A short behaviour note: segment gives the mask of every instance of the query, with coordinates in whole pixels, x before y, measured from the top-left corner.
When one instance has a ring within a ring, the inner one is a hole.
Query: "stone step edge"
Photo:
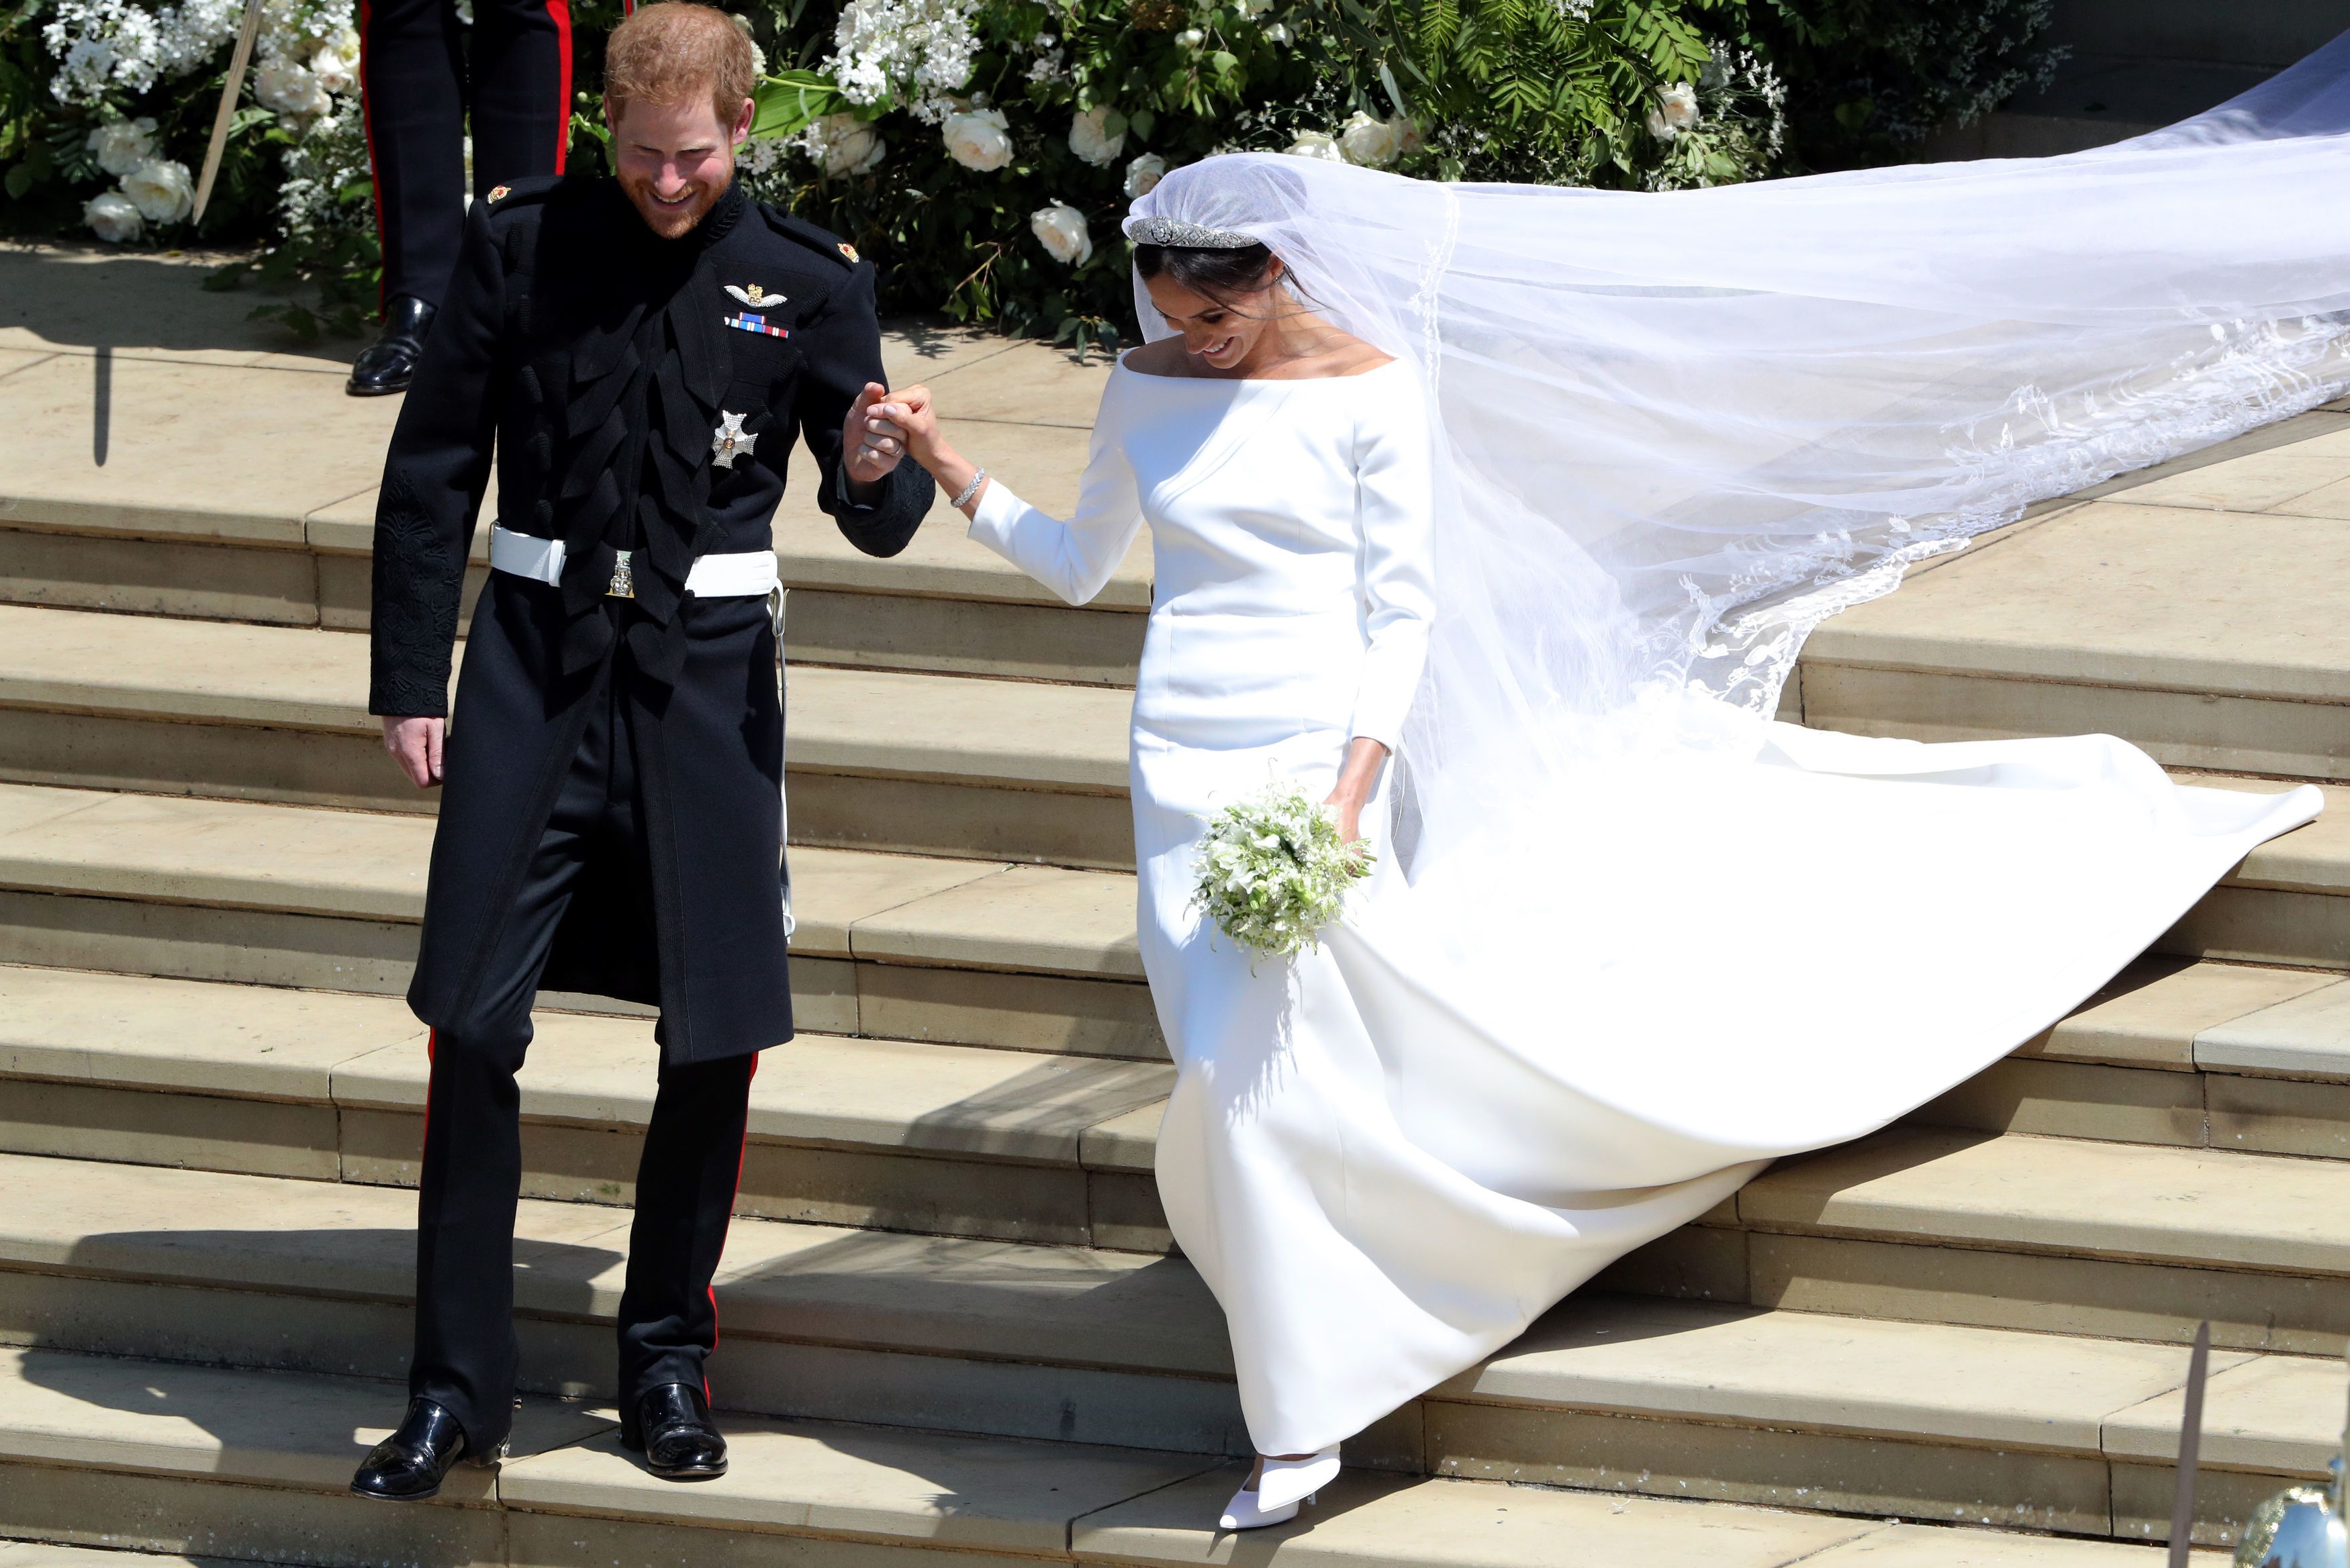
[[[1975,1449],[2168,1458],[2178,1421],[2159,1409],[2185,1380],[2184,1347],[2074,1334],[1585,1293],[1573,1296],[1512,1345],[1424,1396],[1435,1402],[1620,1416],[1703,1426],[1752,1427]],[[1026,1324],[1027,1346],[1003,1343],[1008,1319],[972,1319],[950,1335],[948,1305],[917,1305],[889,1330],[886,1310],[870,1303],[791,1305],[793,1284],[756,1272],[721,1268],[716,1290],[730,1344],[783,1352],[815,1345],[1229,1384],[1230,1367],[1205,1317],[1177,1339],[1152,1328],[1113,1360],[1114,1342],[1081,1343],[1072,1322]],[[367,1262],[330,1249],[263,1248],[205,1253],[170,1241],[166,1231],[104,1252],[18,1236],[0,1240],[0,1271],[228,1293],[270,1300],[406,1309],[413,1299],[400,1258]],[[2339,1394],[2326,1394],[2320,1417],[2282,1433],[2230,1433],[2228,1394],[2279,1380],[2334,1387],[2338,1359],[2239,1349],[2213,1352],[2214,1405],[2203,1459],[2215,1469],[2319,1474],[2340,1441]],[[109,1167],[97,1181],[147,1193],[126,1210],[162,1214],[263,1196],[284,1180]],[[789,1244],[905,1252],[914,1239],[790,1221],[737,1220],[729,1254],[747,1262]],[[988,1291],[1028,1271],[1046,1291],[1068,1266],[1066,1247],[940,1240],[921,1248],[922,1266],[944,1269],[958,1254],[986,1261]],[[521,1324],[608,1324],[618,1301],[616,1283],[577,1297],[588,1279],[535,1278],[527,1270],[516,1279]],[[2012,1402],[1938,1395],[1904,1370],[1939,1362],[1972,1367],[1961,1386],[1977,1396],[1995,1376],[2013,1383]],[[1789,1390],[1771,1363],[1790,1354],[1847,1368],[1847,1379]],[[518,1233],[536,1238],[548,1222],[578,1241],[575,1205],[525,1199]],[[87,1163],[0,1156],[31,1187],[50,1168],[78,1184],[91,1181]],[[397,1189],[364,1189],[342,1194],[355,1214],[406,1212],[407,1195]],[[1187,1262],[1127,1254],[1116,1268],[1127,1279],[1171,1269],[1195,1280]],[[1212,1314],[1212,1299],[1188,1285],[1158,1310]],[[2062,1413],[2021,1407],[2029,1382],[2033,1397],[2064,1403]],[[2116,1386],[2101,1397],[2080,1390],[2104,1375]],[[613,1218],[596,1237],[625,1235],[626,1220]],[[338,1265],[361,1274],[337,1286]]]
[[[1212,1512],[1241,1475],[1236,1464],[1006,1439],[951,1439],[824,1422],[724,1420],[735,1452],[728,1480],[687,1490],[652,1479],[619,1449],[602,1411],[552,1412],[544,1430],[495,1472],[458,1471],[442,1501],[414,1506],[435,1522],[463,1526],[470,1513],[525,1533],[546,1521],[593,1541],[599,1556],[622,1565],[691,1544],[677,1529],[743,1532],[816,1542],[829,1538],[925,1551],[1188,1568],[1222,1557]],[[1538,1562],[1566,1539],[1592,1568],[1706,1559],[1728,1568],[1860,1568],[1886,1560],[1914,1568],[2152,1568],[2153,1549],[2058,1537],[1442,1478],[1398,1478],[1351,1471],[1295,1523],[1252,1536],[1252,1563],[1352,1563],[1387,1568],[1456,1568],[1464,1563]],[[314,1375],[279,1375],[315,1418],[270,1450],[247,1450],[224,1466],[225,1443],[152,1435],[113,1443],[102,1457],[69,1431],[28,1432],[0,1417],[0,1459],[107,1478],[130,1494],[149,1477],[227,1483],[249,1502],[255,1489],[329,1494],[313,1506],[329,1540],[392,1524],[374,1504],[333,1496],[332,1474],[356,1464],[358,1424],[376,1419],[389,1386]],[[249,1376],[51,1352],[59,1368],[94,1386],[128,1384],[250,1395]],[[0,1542],[0,1568],[126,1568],[190,1561]],[[232,1543],[196,1526],[103,1534],[120,1546],[240,1544],[271,1561],[267,1521],[257,1520]],[[6,1368],[21,1394],[26,1378],[20,1358]],[[307,1561],[310,1540],[279,1549]]]
[[[0,783],[0,888],[28,894],[406,925],[420,924],[432,819],[410,815]],[[1132,981],[1143,977],[1133,928],[1133,874],[842,848],[795,846],[791,853],[799,927],[793,950],[800,957]],[[243,861],[167,864],[146,849],[119,857],[94,876],[89,863],[38,846],[113,821],[95,815],[111,807],[130,813],[140,845],[213,836],[209,842],[299,844],[310,871],[278,878],[255,876]],[[349,824],[379,836],[373,849],[397,848],[410,869],[403,888],[335,878],[333,867],[364,846],[335,838]],[[1006,938],[998,920],[983,921],[968,913],[973,898],[1018,905],[1032,932],[1060,924],[1055,934]],[[822,907],[827,885],[845,902],[830,911]],[[385,834],[403,836],[396,846],[381,842]]]

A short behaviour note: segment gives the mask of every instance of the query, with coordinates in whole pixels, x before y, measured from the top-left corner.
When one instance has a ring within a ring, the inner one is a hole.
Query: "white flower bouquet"
[[[1363,845],[1342,842],[1336,815],[1294,784],[1276,783],[1249,799],[1226,806],[1211,817],[1199,848],[1194,903],[1234,940],[1264,957],[1287,957],[1318,943],[1318,931],[1339,913],[1345,893],[1371,871],[1374,857]]]

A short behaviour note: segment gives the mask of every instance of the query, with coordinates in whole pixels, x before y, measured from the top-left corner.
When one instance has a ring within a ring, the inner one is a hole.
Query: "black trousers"
[[[419,1206],[417,1301],[410,1390],[447,1407],[464,1428],[472,1451],[485,1452],[504,1439],[510,1427],[518,1355],[513,1323],[513,1241],[522,1167],[516,1075],[533,1035],[529,1011],[560,919],[590,859],[632,865],[645,898],[651,897],[627,701],[617,669],[592,703],[582,742],[473,1006],[459,1027],[434,1031]],[[619,1396],[626,1411],[647,1388],[677,1381],[708,1388],[702,1367],[718,1337],[712,1284],[739,1179],[754,1054],[663,1069],[640,1159],[619,1329]]]
[[[474,0],[470,47],[452,0],[359,0],[362,99],[382,254],[384,297],[411,295],[438,306],[460,251],[464,213],[464,141],[470,112],[475,197],[523,177],[562,173],[571,110],[572,48],[569,0]]]

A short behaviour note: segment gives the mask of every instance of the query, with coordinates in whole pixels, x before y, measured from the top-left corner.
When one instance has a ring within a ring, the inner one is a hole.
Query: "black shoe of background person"
[[[358,357],[346,387],[352,396],[380,396],[404,391],[410,385],[437,308],[414,296],[400,296],[388,302],[384,326],[379,338]]]
[[[728,1464],[725,1440],[712,1423],[702,1390],[684,1383],[670,1383],[649,1389],[639,1398],[632,1417],[624,1413],[620,1441],[626,1449],[644,1454],[647,1467],[655,1476],[676,1480],[700,1480],[723,1476]]]
[[[372,1449],[353,1477],[349,1490],[358,1496],[391,1501],[421,1501],[436,1496],[449,1469],[465,1454],[467,1445],[464,1431],[452,1415],[434,1401],[420,1397],[412,1400],[399,1428]],[[474,1463],[494,1463],[498,1454],[494,1452]]]

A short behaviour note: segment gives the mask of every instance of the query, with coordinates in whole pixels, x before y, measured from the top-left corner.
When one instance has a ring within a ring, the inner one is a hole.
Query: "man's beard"
[[[621,178],[622,188],[643,220],[657,236],[665,240],[679,239],[693,230],[724,193],[733,182],[731,168],[724,181],[714,185],[702,185],[694,200],[683,207],[664,205],[653,199],[651,181]]]

